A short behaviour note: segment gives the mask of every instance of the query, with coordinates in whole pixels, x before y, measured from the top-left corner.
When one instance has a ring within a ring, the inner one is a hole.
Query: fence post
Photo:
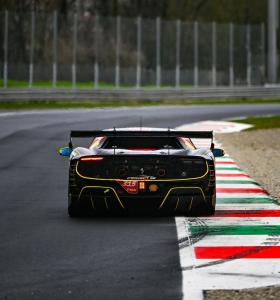
[[[233,87],[234,85],[234,27],[233,23],[230,23],[229,28],[229,78],[230,86]]]
[[[263,78],[263,83],[265,83],[266,73],[266,62],[265,45],[265,39],[266,41],[265,32],[265,26],[263,22],[261,25],[261,70]]]
[[[4,78],[3,82],[4,88],[7,88],[8,84],[8,28],[9,14],[8,10],[5,10],[5,14],[4,37],[4,63],[3,76]]]
[[[116,21],[116,62],[115,79],[115,87],[118,88],[120,87],[120,46],[121,40],[120,42],[121,36],[121,17],[119,16],[117,16]]]
[[[137,21],[137,61],[136,78],[136,87],[138,90],[141,86],[141,52],[142,44],[141,46],[142,40],[142,27],[141,25],[142,21],[141,16],[138,16]]]
[[[73,44],[72,61],[72,88],[75,89],[76,87],[77,77],[76,79],[77,71],[76,67],[77,61],[77,27],[78,17],[76,12],[75,11],[74,16],[73,38]]]
[[[175,80],[175,84],[176,88],[180,88],[180,57],[181,39],[181,20],[177,20],[176,25],[176,71],[175,76],[176,76]]]
[[[199,34],[198,31],[198,24],[196,21],[194,24],[194,86],[197,87],[198,87],[199,83],[199,78],[198,71],[199,73],[198,66],[198,54],[199,56],[198,50],[199,52],[198,45]]]
[[[249,24],[247,24],[246,29],[246,33],[247,55],[247,85],[250,86],[251,86],[251,70],[252,66],[251,61],[251,28]]]
[[[94,30],[95,36],[95,55],[94,70],[94,74],[95,88],[98,89],[99,87],[99,17],[97,14],[95,17],[95,32]]]
[[[53,88],[56,87],[57,83],[57,20],[58,18],[57,11],[54,11],[53,16],[53,71],[52,86]]]
[[[31,35],[30,52],[30,56],[29,73],[29,88],[32,88],[33,84],[34,65],[34,47],[35,29],[35,12],[36,11],[32,10],[31,17]]]
[[[160,88],[161,82],[161,44],[161,22],[160,17],[157,17],[156,20],[156,84],[157,88]]]
[[[212,24],[212,85],[214,88],[217,84],[217,74],[216,69],[217,61],[216,63],[217,58],[216,51],[216,40],[217,42],[216,35],[216,24],[214,21]]]
[[[278,0],[268,0],[268,33],[268,80],[270,84],[274,84],[277,83],[277,70],[278,66],[277,47],[277,40],[278,18]]]

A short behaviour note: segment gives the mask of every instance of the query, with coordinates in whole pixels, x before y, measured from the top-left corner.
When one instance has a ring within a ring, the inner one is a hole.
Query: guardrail
[[[62,100],[72,101],[79,100],[83,101],[87,100],[94,101],[109,101],[154,100],[172,100],[195,99],[203,99],[242,98],[273,98],[280,97],[280,86],[256,86],[252,87],[215,87],[217,88],[208,87],[181,89],[170,88],[152,89],[131,89],[127,88],[119,89],[82,89],[60,88],[18,88],[0,89],[0,102],[8,101],[49,100]]]

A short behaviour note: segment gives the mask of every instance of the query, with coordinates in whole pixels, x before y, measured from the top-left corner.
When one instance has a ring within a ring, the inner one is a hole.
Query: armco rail
[[[9,89],[0,88],[0,102],[20,100],[22,101],[33,100],[68,100],[72,101],[79,100],[106,101],[125,100],[123,101],[138,100],[174,100],[187,99],[236,98],[271,98],[280,97],[280,86],[253,86],[251,87],[220,87],[214,88],[208,87],[181,89],[170,88],[150,89],[131,89],[127,88],[117,89],[87,89],[55,88],[7,88]]]

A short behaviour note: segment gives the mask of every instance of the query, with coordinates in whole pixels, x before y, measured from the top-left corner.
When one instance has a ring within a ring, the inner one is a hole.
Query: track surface
[[[63,112],[59,111],[45,112],[0,113],[0,149],[2,158],[0,164],[1,175],[0,188],[0,239],[0,299],[95,299],[182,299],[182,283],[175,218],[152,218],[120,219],[116,218],[71,220],[67,217],[66,210],[67,175],[67,161],[57,156],[56,149],[67,144],[69,129],[100,129],[115,126],[138,126],[139,118],[143,116],[143,125],[148,126],[174,127],[183,124],[202,120],[217,119],[246,115],[280,113],[280,105],[268,105],[264,106],[248,106],[158,107],[109,109],[84,110]]]

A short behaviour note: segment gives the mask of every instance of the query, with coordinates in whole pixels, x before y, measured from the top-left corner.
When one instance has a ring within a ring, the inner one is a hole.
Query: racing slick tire
[[[80,207],[76,204],[74,202],[76,201],[73,201],[73,197],[71,193],[69,193],[68,196],[68,213],[69,217],[76,218],[74,217],[79,217],[83,216],[83,214]]]
[[[215,214],[216,198],[216,193],[214,193],[209,200],[212,200],[210,201],[209,201],[208,205],[204,206],[204,208],[203,212],[206,216],[210,216]]]
[[[206,197],[207,201],[207,203],[202,203],[191,210],[191,215],[198,216],[211,216],[215,214],[216,199],[216,195],[215,192],[212,196]]]
[[[73,169],[70,168],[69,171],[68,191],[68,215],[73,218],[78,217],[82,217],[83,215],[82,207],[81,206],[79,202],[79,193],[75,185],[73,178],[74,178]]]

